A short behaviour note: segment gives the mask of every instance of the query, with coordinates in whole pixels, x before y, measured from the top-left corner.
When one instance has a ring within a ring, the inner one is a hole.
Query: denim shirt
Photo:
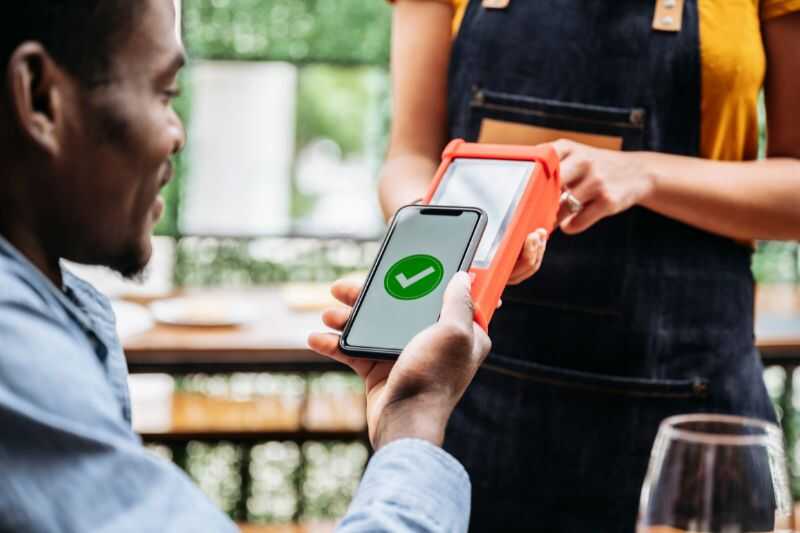
[[[132,429],[126,364],[109,302],[88,284],[64,270],[61,291],[0,236],[0,531],[37,532],[236,532],[236,526],[202,494],[189,478],[175,466],[147,452]],[[461,464],[439,448],[420,440],[406,439],[389,444],[373,456],[347,515],[339,526],[339,531],[466,531],[470,504],[470,482]]]

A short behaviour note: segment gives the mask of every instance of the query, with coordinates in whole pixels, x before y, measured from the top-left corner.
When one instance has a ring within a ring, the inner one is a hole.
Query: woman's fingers
[[[572,153],[576,147],[576,143],[572,141],[565,139],[559,139],[552,143],[552,146],[555,150],[560,161],[562,161],[568,157]]]
[[[537,251],[540,237],[538,233],[535,232],[528,235],[514,269],[512,273],[512,277],[520,272],[527,271],[532,268],[535,263],[538,252]]]
[[[540,239],[540,243],[537,247],[537,257],[534,263],[534,273],[539,271],[542,265],[544,257],[546,252],[547,244],[547,233],[544,229],[540,229],[536,231],[538,232]]]
[[[536,272],[531,268],[519,272],[510,278],[507,284],[511,286],[515,286],[523,282],[532,276]]]
[[[564,221],[573,216],[575,212],[572,207],[566,202],[561,202],[557,213],[556,220],[556,224],[560,226]]]
[[[546,244],[547,232],[543,229],[539,229],[528,236],[522,251],[515,267],[509,279],[508,285],[515,285],[520,283],[531,277],[540,268]]]
[[[587,205],[579,213],[562,223],[561,230],[568,234],[576,234],[584,231],[609,214],[608,208],[601,201],[596,201]]]
[[[585,177],[591,174],[591,162],[577,154],[562,160],[560,167],[561,186],[568,189],[573,189],[581,183]]]
[[[362,288],[362,284],[358,282],[350,280],[339,280],[334,283],[331,288],[331,293],[337,300],[350,307],[354,306]]]

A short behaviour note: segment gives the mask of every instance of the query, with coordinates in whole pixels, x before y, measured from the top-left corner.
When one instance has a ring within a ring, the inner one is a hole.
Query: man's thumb
[[[471,279],[466,272],[458,272],[451,280],[445,291],[443,299],[443,305],[440,317],[440,322],[448,322],[471,328],[472,323],[474,319],[474,307],[471,296]]]

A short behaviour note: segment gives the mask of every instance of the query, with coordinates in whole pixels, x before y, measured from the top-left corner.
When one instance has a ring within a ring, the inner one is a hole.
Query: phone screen
[[[537,163],[526,161],[458,158],[454,160],[449,166],[430,204],[437,205],[459,205],[480,207],[488,214],[488,220],[486,230],[477,251],[473,265],[484,268],[489,266],[499,245],[502,241],[518,204]]]
[[[444,210],[418,207],[399,210],[385,245],[345,339],[349,347],[394,350],[402,350],[415,335],[437,321],[441,310],[444,290],[453,275],[459,271],[480,220],[480,212],[465,210],[454,211],[458,215],[422,214],[427,212],[443,213]]]

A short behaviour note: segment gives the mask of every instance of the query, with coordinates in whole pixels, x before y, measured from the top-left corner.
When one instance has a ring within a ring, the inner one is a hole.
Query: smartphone
[[[395,359],[414,336],[437,321],[441,310],[445,288],[455,273],[469,269],[487,224],[487,214],[479,208],[465,207],[410,205],[402,208],[395,214],[340,340],[340,348],[345,354],[375,359]]]

